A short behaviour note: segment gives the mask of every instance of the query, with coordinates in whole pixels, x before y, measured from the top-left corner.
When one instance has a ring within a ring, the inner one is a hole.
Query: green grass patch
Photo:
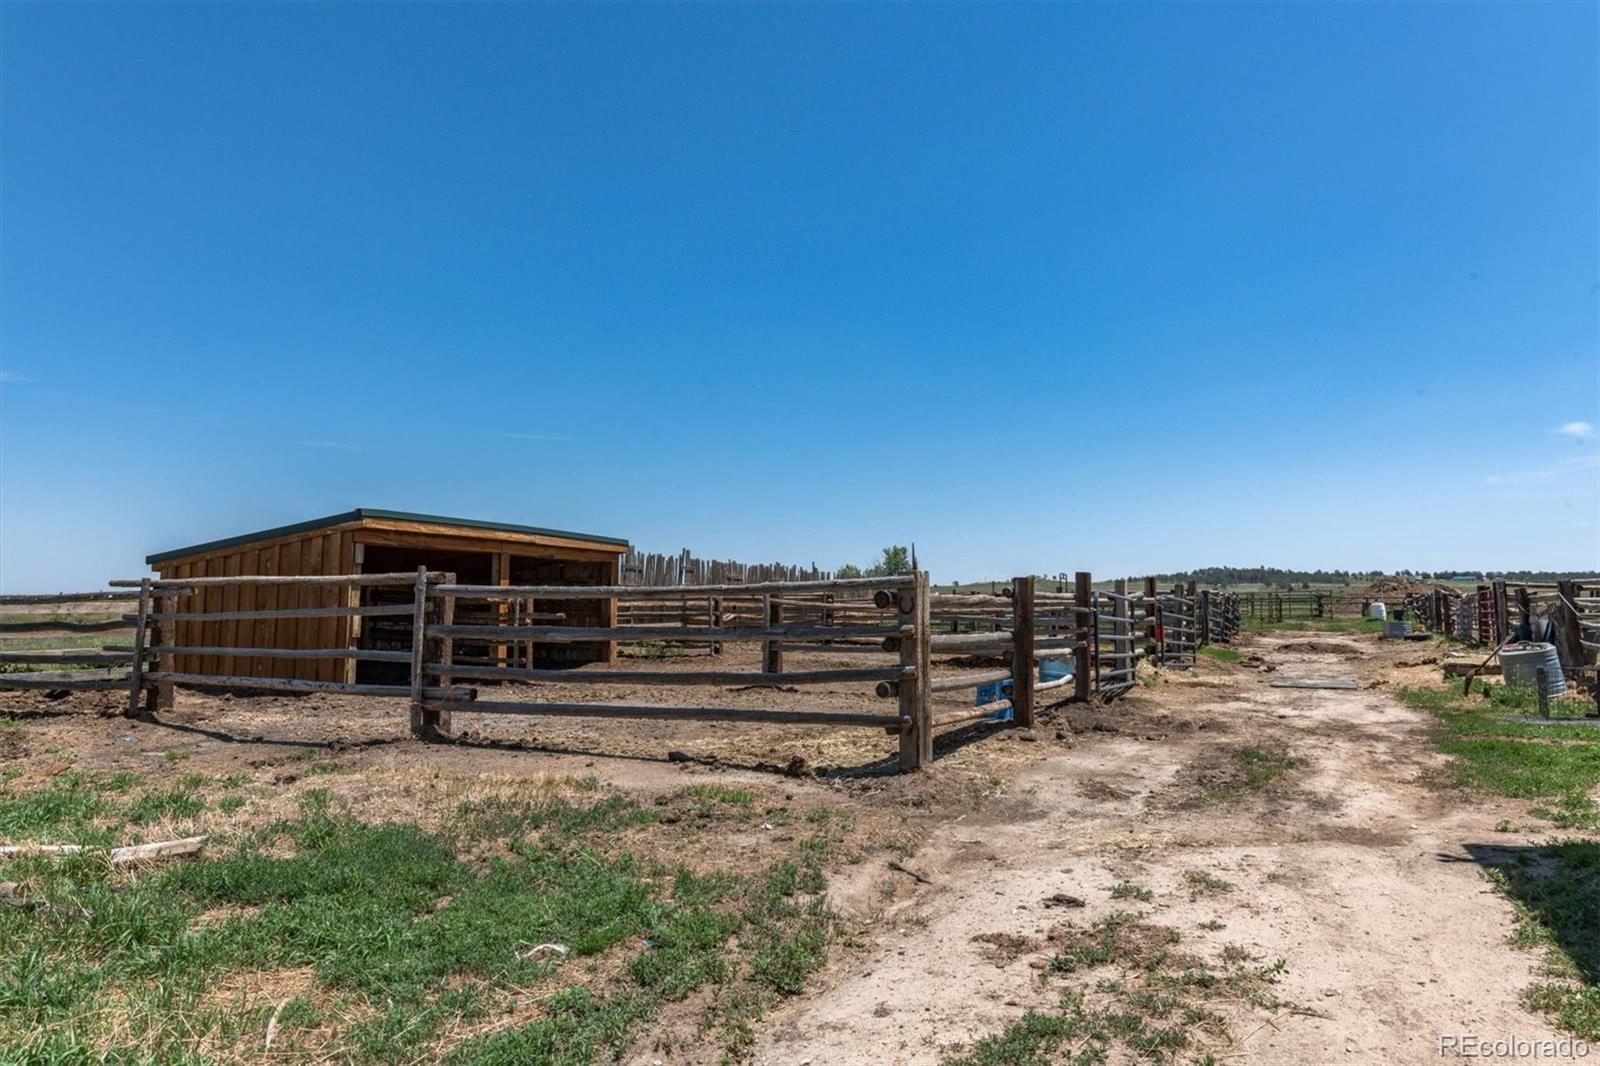
[[[1290,1006],[1275,995],[1272,988],[1285,969],[1282,960],[1266,965],[1229,945],[1214,964],[1176,950],[1181,938],[1175,930],[1143,922],[1137,915],[1122,911],[1060,936],[1050,972],[1081,984],[1091,980],[1096,996],[1092,1006],[1076,983],[1063,988],[1057,1010],[1027,1012],[1003,1031],[975,1042],[971,1047],[944,1059],[944,1066],[1038,1066],[1067,1063],[1207,1061],[1209,1048],[1227,1045],[1227,1028],[1214,1005],[1246,1005],[1272,1014]]]
[[[1383,623],[1378,619],[1350,618],[1290,619],[1275,621],[1253,618],[1242,619],[1242,629],[1252,632],[1268,632],[1272,631],[1342,633],[1346,634],[1367,633],[1381,633]]]
[[[1251,793],[1270,789],[1289,773],[1305,764],[1305,760],[1292,754],[1281,744],[1266,743],[1238,748],[1230,751],[1228,762],[1215,769],[1206,797],[1213,802],[1227,802]]]
[[[1198,649],[1198,653],[1218,661],[1231,663],[1240,661],[1243,657],[1243,653],[1233,648],[1219,645],[1205,645]]]
[[[657,814],[619,797],[499,799],[463,803],[439,831],[407,823],[370,824],[342,813],[326,790],[308,790],[297,817],[231,836],[204,856],[126,878],[92,855],[16,859],[0,869],[3,879],[20,881],[34,908],[0,908],[0,1045],[25,1061],[200,1061],[258,1052],[274,1003],[231,999],[218,991],[251,974],[299,973],[309,985],[280,1016],[277,1045],[285,1056],[357,1062],[556,1063],[575,1065],[613,1060],[663,1007],[709,989],[702,1027],[730,1049],[749,1048],[754,1018],[782,997],[797,993],[826,957],[836,922],[822,895],[831,844],[820,836],[797,841],[794,856],[745,875],[646,861],[629,848],[657,822]],[[206,808],[198,780],[113,798],[87,779],[65,775],[46,790],[0,797],[0,821],[9,839],[49,837],[107,843],[148,822],[186,817]],[[452,1045],[444,1035],[526,1004],[527,988],[549,986],[531,1022]],[[754,804],[753,792],[701,785],[691,801],[742,809]],[[616,963],[598,970],[582,961],[605,956]]]
[[[1502,849],[1486,850],[1490,879],[1516,903],[1518,916],[1512,941],[1545,954],[1544,975],[1524,994],[1528,1007],[1545,1012],[1569,1032],[1589,1041],[1600,1041],[1600,901],[1600,843],[1591,835],[1600,830],[1600,812],[1592,795],[1600,783],[1600,732],[1587,726],[1520,722],[1514,718],[1538,715],[1535,693],[1488,683],[1478,695],[1466,696],[1457,689],[1404,689],[1398,694],[1407,704],[1435,716],[1434,743],[1451,757],[1448,770],[1452,782],[1467,788],[1536,802],[1528,813],[1559,828],[1588,834],[1517,852],[1511,861],[1504,861]]]
[[[1529,812],[1562,828],[1600,830],[1600,814],[1590,794],[1600,783],[1600,731],[1586,725],[1544,725],[1514,720],[1537,712],[1537,698],[1532,692],[1489,684],[1480,695],[1465,696],[1455,689],[1407,688],[1398,691],[1402,701],[1435,717],[1435,745],[1452,757],[1448,771],[1454,784],[1516,798],[1545,801]]]

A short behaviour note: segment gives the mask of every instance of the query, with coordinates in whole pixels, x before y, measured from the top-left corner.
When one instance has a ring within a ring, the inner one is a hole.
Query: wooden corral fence
[[[140,597],[133,591],[0,596],[0,688],[62,690],[117,689],[129,685],[131,655],[104,651],[99,645],[111,634],[134,631],[137,622],[124,617],[125,610]]]
[[[463,712],[531,716],[781,723],[880,729],[898,737],[899,767],[913,770],[932,761],[934,731],[988,718],[1031,728],[1040,709],[1062,702],[1113,699],[1133,685],[1138,662],[1187,667],[1200,643],[1229,640],[1239,625],[1237,601],[1221,594],[1180,588],[1131,592],[1126,580],[1098,592],[1086,571],[1068,585],[1019,576],[998,595],[935,593],[925,572],[869,578],[755,582],[696,588],[707,610],[651,622],[621,620],[622,611],[646,619],[651,604],[681,601],[682,586],[519,586],[458,584],[452,574],[419,570],[414,573],[149,579],[111,583],[129,590],[92,595],[116,617],[67,627],[66,632],[132,631],[133,641],[88,651],[14,653],[8,662],[118,663],[116,672],[52,671],[42,674],[0,674],[0,687],[127,688],[127,714],[169,709],[177,685],[275,692],[323,692],[408,699],[413,733],[429,739],[451,731],[451,714]],[[580,669],[542,667],[516,650],[581,642],[680,647],[746,642],[762,646],[758,670],[709,669],[669,660],[643,669],[597,664]],[[850,686],[882,708],[839,710],[797,697],[788,708],[605,702],[608,686],[799,689]],[[263,625],[292,623],[335,635],[335,619],[373,620],[410,624],[402,647],[341,644],[336,636],[315,646],[277,648],[262,640]],[[373,662],[397,671],[395,684],[277,677],[274,664],[283,658]],[[601,625],[565,625],[563,615],[518,610],[516,604],[598,602]],[[583,690],[583,699],[541,700],[537,686],[557,683]],[[247,587],[276,589],[271,601],[299,606],[266,608],[267,596],[213,595]],[[179,669],[179,662],[220,664],[216,673]],[[11,597],[34,609],[64,598]],[[494,699],[479,698],[487,684],[499,685]]]

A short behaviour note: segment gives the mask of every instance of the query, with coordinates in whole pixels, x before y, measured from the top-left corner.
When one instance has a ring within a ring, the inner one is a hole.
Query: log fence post
[[[452,732],[452,718],[450,711],[429,710],[424,713],[424,729],[429,735]],[[454,625],[456,598],[452,593],[442,596],[440,615],[441,626]],[[453,637],[445,636],[439,640],[439,660],[447,670],[453,663]],[[453,677],[448,673],[442,673],[438,682],[439,687],[449,689],[453,684]],[[446,573],[444,577],[444,584],[454,584],[457,579],[455,573]],[[529,668],[533,665],[532,643],[529,641]]]
[[[1034,662],[1035,622],[1035,580],[1030,576],[1013,578],[1012,618],[1012,703],[1014,724],[1021,728],[1031,728],[1035,725],[1034,704],[1034,688],[1037,672]]]
[[[1160,661],[1160,607],[1156,581],[1155,577],[1147,577],[1144,581],[1143,597],[1146,613],[1144,624],[1146,638],[1145,655],[1159,665]]]
[[[412,735],[421,738],[426,736],[426,725],[423,706],[425,650],[426,640],[427,567],[419,564],[415,580],[411,643],[410,678],[410,727]]]
[[[783,669],[783,650],[782,642],[776,639],[768,639],[763,644],[763,673],[781,673]],[[784,615],[782,603],[771,595],[763,596],[766,625],[777,626],[782,624]]]
[[[130,687],[126,712],[126,716],[134,718],[139,712],[142,693],[147,629],[149,622],[151,595],[151,582],[149,578],[141,579],[130,672]]]
[[[1079,702],[1088,701],[1092,690],[1091,657],[1098,652],[1098,628],[1091,572],[1080,571],[1075,573],[1074,579],[1075,633],[1077,637],[1077,646],[1074,650],[1074,699]]]
[[[912,634],[899,638],[900,666],[913,668],[915,676],[899,681],[899,709],[901,717],[908,720],[902,727],[899,743],[900,767],[902,771],[919,769],[933,760],[930,672],[930,589],[927,572],[918,570],[909,598],[903,590],[895,597],[900,624],[913,626]]]

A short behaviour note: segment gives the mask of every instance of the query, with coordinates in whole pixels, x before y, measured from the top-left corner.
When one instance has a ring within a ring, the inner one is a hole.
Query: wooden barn
[[[420,564],[429,570],[453,573],[460,584],[537,585],[606,585],[618,583],[619,559],[629,550],[626,540],[550,529],[372,509],[359,510],[150,555],[146,561],[162,579],[251,575],[328,575],[414,572]],[[275,649],[351,648],[384,651],[410,647],[411,621],[405,616],[178,622],[175,644],[188,647],[237,647]],[[405,587],[228,587],[207,587],[177,601],[178,614],[335,606],[360,606],[409,601],[414,593]],[[389,682],[406,668],[392,663],[326,658],[290,658],[184,654],[176,657],[176,672],[331,681]],[[523,610],[563,614],[563,625],[613,625],[615,600],[544,600],[499,608],[501,621],[515,621],[504,613]],[[510,650],[513,656],[531,666],[562,666],[611,660],[613,645],[597,642],[559,645],[530,645]],[[505,647],[480,649],[483,655],[505,657]],[[457,622],[493,621],[458,615]]]

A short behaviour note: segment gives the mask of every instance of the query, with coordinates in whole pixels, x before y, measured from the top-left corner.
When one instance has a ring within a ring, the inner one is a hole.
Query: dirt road
[[[1082,742],[1037,763],[983,810],[936,829],[927,845],[906,863],[933,881],[903,897],[901,921],[870,954],[835,970],[830,983],[771,1018],[754,1058],[760,1064],[934,1063],[960,1045],[1003,1030],[1029,1008],[1050,1009],[1069,986],[1095,999],[1097,973],[1048,974],[1052,930],[1080,929],[1118,910],[1170,931],[1194,956],[1284,960],[1273,1009],[1227,1002],[1209,1049],[1219,1061],[1252,1063],[1417,1062],[1438,1058],[1442,1034],[1554,1039],[1560,1035],[1518,1005],[1518,993],[1532,978],[1537,959],[1507,944],[1512,908],[1482,876],[1482,856],[1528,839],[1495,831],[1496,822],[1521,815],[1522,807],[1444,793],[1426,779],[1441,763],[1426,739],[1427,720],[1386,693],[1377,678],[1395,678],[1395,651],[1369,638],[1279,636],[1253,643],[1266,668],[1178,679],[1155,693],[1157,732],[1117,732],[1115,704],[1094,721],[1069,713]],[[1285,678],[1357,680],[1354,690],[1271,687]]]

